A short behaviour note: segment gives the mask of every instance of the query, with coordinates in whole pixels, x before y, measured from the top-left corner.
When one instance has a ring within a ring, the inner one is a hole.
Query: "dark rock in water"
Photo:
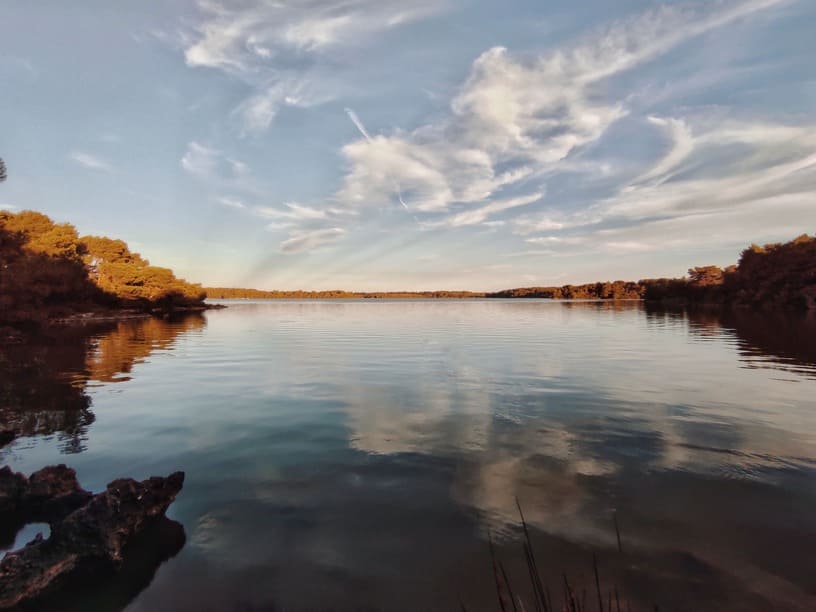
[[[20,505],[24,492],[27,487],[27,479],[23,474],[15,473],[7,466],[0,468],[0,514],[3,514],[16,512]]]
[[[17,432],[12,429],[4,429],[0,431],[0,448],[12,442],[17,436]]]
[[[124,561],[113,574],[95,575],[95,579],[71,581],[66,587],[55,590],[28,606],[17,606],[23,609],[28,607],[39,612],[86,612],[90,610],[97,612],[118,612],[125,609],[143,590],[149,586],[162,563],[175,556],[183,547],[187,539],[182,524],[161,516],[157,521],[153,521],[131,539],[123,551]]]
[[[74,470],[61,464],[54,466],[49,466],[33,473],[29,479],[19,473],[15,473],[7,466],[0,469],[0,515],[11,515],[3,518],[6,522],[11,518],[19,517],[27,522],[46,522],[53,523],[60,520],[89,501],[94,496],[80,487]]]
[[[78,486],[73,470],[64,466],[55,466],[36,473],[28,479],[5,468],[0,471],[0,502],[18,514],[26,505],[51,515],[51,536],[46,540],[38,538],[19,551],[8,554],[0,564],[0,609],[15,606],[34,606],[36,601],[54,596],[55,591],[68,586],[73,587],[106,574],[112,575],[123,566],[126,548],[133,539],[165,519],[164,514],[183,486],[184,472],[177,472],[165,478],[155,477],[140,482],[130,479],[119,479],[110,483],[105,492],[92,496]],[[65,516],[57,519],[57,514],[82,498],[86,501]]]

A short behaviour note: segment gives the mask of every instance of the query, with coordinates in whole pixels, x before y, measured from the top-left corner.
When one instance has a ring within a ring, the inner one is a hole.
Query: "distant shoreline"
[[[55,222],[47,216],[32,210],[13,213],[0,211],[0,327],[35,327],[42,324],[69,324],[119,320],[149,315],[165,317],[223,307],[205,300],[245,299],[250,300],[409,300],[532,299],[602,301],[642,300],[671,306],[708,305],[816,310],[816,236],[802,235],[786,243],[750,246],[741,253],[738,263],[723,269],[713,265],[690,268],[687,277],[605,281],[575,285],[522,287],[497,291],[436,290],[430,291],[263,290],[225,287],[206,287],[177,278],[170,269],[153,265],[120,240],[97,236],[80,236],[72,224]],[[456,282],[464,284],[476,281],[464,275]]]
[[[207,300],[215,300],[215,302],[207,302],[217,306],[222,301],[230,302],[275,301],[295,300],[310,301],[339,301],[346,300],[351,301],[370,300],[374,301],[397,300],[452,301],[483,300],[534,300],[581,302],[643,302],[648,301],[643,298],[558,298],[535,296],[510,296],[476,295],[461,297],[440,297],[420,295],[406,295],[402,294],[397,296],[291,296],[269,297],[238,298],[234,297],[224,298],[217,297],[207,298]]]
[[[742,251],[738,263],[723,269],[713,265],[690,268],[687,277],[646,279],[635,281],[616,280],[575,285],[523,287],[492,292],[456,291],[399,291],[371,292],[335,290],[313,291],[271,291],[241,288],[210,287],[202,289],[207,299],[413,299],[464,299],[485,298],[613,301],[641,300],[669,305],[709,305],[816,310],[816,237],[804,234],[786,243],[776,243],[763,246],[753,245]]]

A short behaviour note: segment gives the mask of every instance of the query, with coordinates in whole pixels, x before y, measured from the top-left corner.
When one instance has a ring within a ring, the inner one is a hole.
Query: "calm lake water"
[[[816,609],[816,317],[650,311],[641,303],[572,303],[541,301],[366,301],[232,302],[228,308],[174,321],[137,320],[69,330],[34,343],[0,348],[0,424],[14,426],[26,435],[0,450],[0,463],[27,473],[60,461],[75,468],[84,487],[97,492],[111,479],[187,472],[186,486],[167,514],[185,530],[165,537],[171,548],[84,607],[136,610],[458,610],[497,610],[489,538],[515,592],[531,602],[516,497],[524,510],[541,573],[555,600],[561,601],[565,574],[578,596],[597,603],[591,559],[596,554],[604,600],[614,588],[637,610],[747,610]],[[614,517],[620,528],[622,552],[618,551]]]

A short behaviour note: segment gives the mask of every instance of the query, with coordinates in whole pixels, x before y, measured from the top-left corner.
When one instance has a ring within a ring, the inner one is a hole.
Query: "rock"
[[[24,492],[27,487],[27,478],[22,474],[13,472],[8,466],[4,466],[0,471],[0,515],[3,515],[16,512],[20,505]]]
[[[0,515],[6,523],[15,518],[29,522],[46,522],[53,523],[64,518],[73,511],[88,502],[93,496],[79,485],[75,471],[63,464],[50,466],[33,473],[29,479],[19,473],[15,473],[7,466],[0,469]]]
[[[4,429],[0,431],[0,448],[12,442],[17,436],[17,432],[12,429]]]
[[[130,479],[119,479],[110,483],[105,492],[98,494],[63,518],[51,522],[51,536],[46,540],[35,540],[19,551],[8,554],[0,564],[0,608],[29,605],[44,597],[53,596],[54,592],[70,583],[74,587],[80,582],[115,572],[123,565],[125,547],[136,536],[149,527],[164,519],[165,512],[183,486],[184,472],[177,472],[165,478],[155,477],[140,482]],[[28,480],[28,489],[33,492],[24,498],[45,508],[50,504],[41,497],[49,491],[57,495],[50,500],[76,500],[78,493],[71,488],[69,476],[74,472],[63,465],[39,471]],[[4,472],[0,476],[0,483],[8,480],[8,490],[12,492],[20,482]],[[64,508],[66,504],[58,504],[51,509]]]

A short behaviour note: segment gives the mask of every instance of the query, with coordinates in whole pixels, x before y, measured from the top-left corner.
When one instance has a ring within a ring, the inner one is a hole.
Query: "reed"
[[[491,561],[499,608],[503,612],[525,612],[529,609],[539,612],[591,612],[596,609],[600,612],[621,612],[625,608],[627,612],[632,612],[632,602],[621,598],[618,585],[614,585],[606,592],[606,601],[601,587],[602,583],[597,554],[592,555],[592,569],[597,608],[590,608],[587,602],[587,589],[582,587],[580,598],[566,573],[562,572],[562,597],[559,607],[554,606],[550,591],[542,577],[529,530],[520,501],[515,498],[522,530],[522,549],[532,592],[532,599],[530,607],[513,589],[504,565],[497,556],[492,536],[488,534]],[[616,511],[613,518],[618,554],[623,554],[621,535]],[[655,603],[653,608],[656,612],[660,609]],[[462,604],[462,611],[466,609]]]

